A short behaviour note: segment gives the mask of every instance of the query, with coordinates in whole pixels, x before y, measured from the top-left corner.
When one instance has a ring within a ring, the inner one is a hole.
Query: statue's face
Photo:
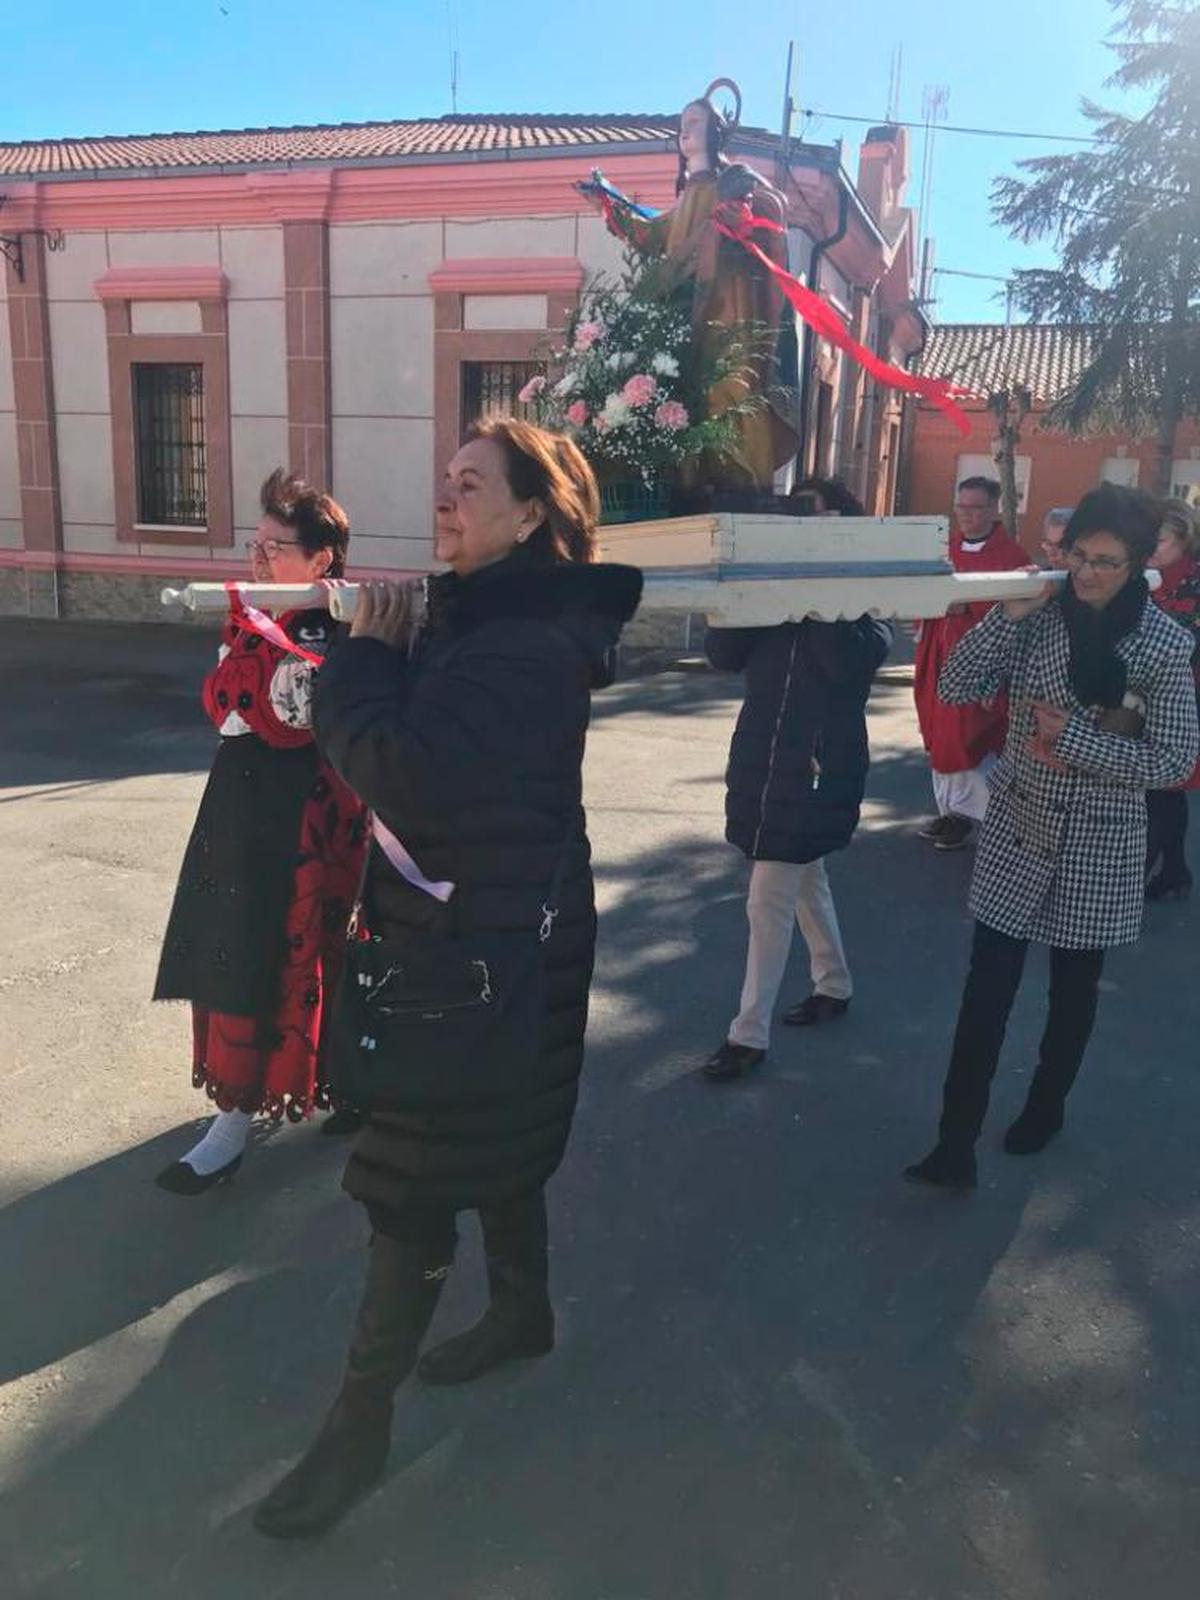
[[[710,164],[709,141],[710,111],[701,103],[695,102],[685,107],[681,115],[680,130],[678,138],[679,148],[689,172],[706,171]]]

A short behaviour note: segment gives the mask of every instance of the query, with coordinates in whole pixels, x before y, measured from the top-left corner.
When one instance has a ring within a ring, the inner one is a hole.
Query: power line
[[[937,124],[940,132],[992,137],[1097,145],[1104,142],[1092,136],[1050,134],[1023,130],[1010,130],[943,124]],[[879,117],[865,117],[833,113],[812,108],[801,108],[800,114],[807,120],[818,118],[872,126],[900,126],[916,130],[925,130],[926,122],[899,121],[892,118],[883,123]]]

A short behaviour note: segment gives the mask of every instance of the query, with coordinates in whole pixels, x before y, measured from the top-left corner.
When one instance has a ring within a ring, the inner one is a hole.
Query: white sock
[[[227,1165],[244,1150],[252,1120],[252,1114],[236,1111],[218,1111],[203,1138],[180,1159],[201,1176],[207,1176]]]

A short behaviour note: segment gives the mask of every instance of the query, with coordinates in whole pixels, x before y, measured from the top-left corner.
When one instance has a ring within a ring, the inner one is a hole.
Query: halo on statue
[[[721,121],[724,133],[729,133],[740,125],[742,110],[742,95],[738,84],[730,78],[722,77],[712,81],[701,98]],[[734,104],[732,112],[722,110],[713,99],[715,92],[723,88],[733,96]]]

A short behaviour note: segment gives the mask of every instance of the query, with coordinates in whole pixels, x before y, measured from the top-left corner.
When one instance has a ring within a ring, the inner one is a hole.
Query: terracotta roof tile
[[[1072,386],[1089,357],[1090,334],[1088,328],[1043,324],[949,324],[934,326],[915,368],[923,375],[948,378],[981,395],[1016,384],[1026,386],[1038,404],[1052,404]]]
[[[428,120],[97,137],[0,144],[0,176],[45,177],[68,174],[134,172],[309,162],[403,159],[475,153],[587,148],[593,146],[652,144],[673,137],[677,117],[635,114],[594,115],[470,115]]]

